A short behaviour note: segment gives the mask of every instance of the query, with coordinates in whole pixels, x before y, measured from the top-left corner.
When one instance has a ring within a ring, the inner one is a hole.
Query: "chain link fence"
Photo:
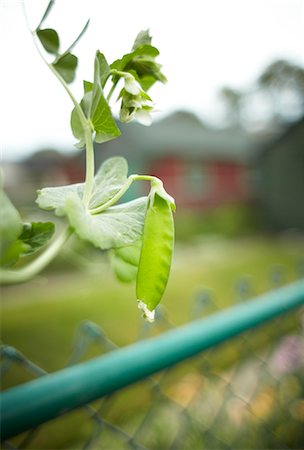
[[[302,449],[304,445],[304,315],[303,307],[276,318],[266,324],[235,337],[171,368],[166,369],[156,375],[125,388],[81,408],[4,442],[3,447],[9,449],[135,449],[192,449]],[[92,322],[84,321],[77,330],[68,365],[73,365],[83,361],[92,346],[99,346],[101,353],[116,351],[117,347],[105,334],[101,328]],[[1,352],[1,378],[10,377],[11,371],[25,371],[34,378],[46,375],[44,369],[36,365],[16,349],[8,346],[3,346]],[[216,302],[210,290],[202,289],[196,293],[190,314],[193,320],[210,315],[217,311]],[[160,333],[173,328],[164,308],[160,307],[157,312],[156,326],[144,322],[138,334],[139,341],[155,335],[155,327]],[[243,277],[236,285],[235,303],[242,303],[254,295],[250,277]],[[271,288],[277,288],[284,283],[284,272],[281,266],[271,272]],[[300,275],[304,269],[301,264]]]

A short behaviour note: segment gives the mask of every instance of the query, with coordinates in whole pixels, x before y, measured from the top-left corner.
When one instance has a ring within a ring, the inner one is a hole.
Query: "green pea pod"
[[[149,202],[145,219],[141,251],[136,283],[136,291],[139,308],[144,311],[144,317],[150,321],[154,321],[154,309],[160,301],[166,287],[169,276],[172,258],[174,242],[174,226],[172,210],[174,207],[174,201],[163,189],[161,184],[161,189],[152,190],[149,198]]]

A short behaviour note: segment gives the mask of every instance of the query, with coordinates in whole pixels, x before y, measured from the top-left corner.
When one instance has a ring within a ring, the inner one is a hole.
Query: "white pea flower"
[[[137,95],[141,92],[141,88],[139,83],[135,80],[135,78],[132,74],[126,73],[125,77],[124,75],[125,85],[125,90],[132,95]]]
[[[122,100],[120,114],[120,120],[123,122],[129,122],[135,117],[138,121],[144,125],[148,126],[152,124],[152,119],[150,114],[154,107],[153,103],[151,99],[146,92],[144,92],[141,88],[137,94],[133,94],[125,88],[121,90],[120,96]],[[132,84],[132,89],[137,85]],[[134,82],[137,83],[135,79],[134,78]]]
[[[150,114],[154,109],[154,104],[149,96],[142,88],[139,82],[132,73],[113,69],[111,74],[116,75],[124,79],[124,87],[121,91],[118,98],[121,99],[121,106],[119,118],[121,122],[130,122],[134,117],[142,124],[148,126],[152,124],[152,118]]]
[[[136,118],[142,125],[149,126],[152,124],[152,117],[148,109],[143,109],[143,108],[136,111],[135,115]]]

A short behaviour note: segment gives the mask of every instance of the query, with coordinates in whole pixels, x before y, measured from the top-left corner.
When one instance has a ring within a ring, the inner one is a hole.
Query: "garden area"
[[[18,447],[28,441],[29,448],[156,448],[251,448],[299,448],[303,438],[303,352],[301,314],[290,313],[254,331],[248,332],[156,376],[122,390],[95,403],[102,422],[98,424],[90,411],[83,408],[39,427],[33,435],[15,438],[12,442]],[[1,382],[4,388],[27,381],[40,374],[26,364],[27,359],[49,373],[64,367],[128,345],[135,341],[160,334],[171,328],[196,320],[297,279],[303,270],[303,240],[289,236],[273,238],[256,236],[228,240],[224,238],[177,244],[169,286],[154,324],[143,323],[134,301],[134,286],[119,284],[113,276],[106,261],[89,265],[85,270],[72,268],[64,273],[50,270],[25,285],[2,289],[2,341],[19,350],[26,360],[12,358],[10,367]],[[288,340],[298,340],[298,347],[288,346]]]

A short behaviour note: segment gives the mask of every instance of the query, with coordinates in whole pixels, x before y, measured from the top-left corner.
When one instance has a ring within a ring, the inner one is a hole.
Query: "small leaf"
[[[19,235],[19,240],[26,244],[26,248],[22,255],[23,256],[27,256],[33,254],[46,244],[50,240],[54,233],[55,229],[55,225],[51,222],[34,222],[28,223],[23,225],[23,230],[20,236]]]
[[[85,115],[90,121],[95,133],[94,141],[98,143],[101,143],[109,141],[117,137],[121,134],[119,129],[117,126],[108,103],[104,97],[102,89],[102,86],[105,82],[109,74],[109,67],[103,55],[98,51],[95,58],[94,84],[84,80],[84,91],[85,93],[80,105]],[[79,115],[78,109],[74,108],[71,115],[71,126],[73,134],[80,141],[75,145],[79,148],[83,148],[85,145],[85,130]]]
[[[93,91],[93,83],[85,80],[84,79],[83,84],[84,92],[85,94],[90,92]]]
[[[132,244],[140,238],[142,234],[145,215],[147,204],[147,198],[143,197],[127,203],[111,207],[99,214],[91,215],[85,208],[81,200],[78,196],[74,195],[67,199],[65,207],[69,221],[79,238],[90,242],[97,247],[106,250],[112,248],[120,247]]]
[[[47,52],[57,55],[59,50],[59,45],[60,45],[58,33],[53,29],[41,29],[43,30],[38,29],[36,32],[39,39],[42,45]]]
[[[23,249],[23,243],[18,242],[18,238],[22,230],[22,223],[21,218],[17,210],[4,192],[0,189],[0,264],[6,266],[12,265],[18,260],[19,256]]]
[[[119,71],[128,71],[132,70],[132,61],[135,57],[143,55],[144,55],[156,58],[159,54],[159,51],[154,47],[150,45],[144,45],[129,53],[124,55],[122,58],[117,60],[113,62],[110,66],[111,69],[115,69]]]
[[[129,283],[135,281],[137,274],[137,267],[134,266],[120,259],[115,257],[115,255],[112,250],[110,257],[110,263],[114,272],[115,275],[120,282]]]
[[[78,141],[75,145],[78,149],[82,149],[85,148],[85,130],[81,120],[80,117],[79,113],[76,107],[75,106],[71,113],[70,124],[74,137],[79,140]]]
[[[132,49],[132,51],[136,50],[137,48],[142,46],[145,45],[151,45],[152,39],[152,38],[149,34],[149,28],[148,30],[144,30],[139,32],[134,42]]]
[[[104,88],[104,86],[110,74],[110,68],[108,64],[104,55],[99,51],[96,52],[96,53],[94,65],[94,83],[98,81],[101,87]]]
[[[72,132],[75,138],[79,140],[79,141],[76,145],[77,148],[81,149],[85,147],[85,128],[82,121],[79,113],[78,108],[74,107],[71,114],[70,124],[71,126]],[[88,90],[83,97],[80,103],[80,106],[86,117],[88,117],[91,103],[92,95],[92,91]],[[89,89],[89,82],[86,82],[85,89]]]
[[[153,85],[157,80],[156,80],[154,76],[150,75],[143,75],[140,79],[140,83],[142,87],[143,90],[147,92]]]
[[[77,66],[78,60],[76,56],[70,53],[65,53],[55,62],[52,64],[55,69],[62,77],[67,83],[70,83],[74,81]]]
[[[120,281],[125,282],[133,282],[136,278],[140,256],[140,253],[142,242],[141,240],[137,240],[133,245],[124,247],[117,248],[110,251],[110,262],[116,276]]]
[[[136,267],[138,266],[140,258],[140,254],[142,243],[140,239],[133,244],[129,246],[121,247],[114,250],[113,251],[117,257],[124,261],[125,262]]]
[[[102,91],[100,87],[94,85],[92,104],[90,118],[96,133],[95,138],[95,142],[100,143],[106,142],[115,138],[122,134],[117,126],[113,116],[110,108],[106,100],[103,95]]]
[[[94,82],[93,87],[92,100],[89,117],[96,133],[95,140],[98,143],[106,142],[115,138],[121,134],[119,129],[117,126],[108,103],[104,97],[103,92],[103,86],[110,72],[110,69],[102,53],[97,50],[94,63]]]
[[[110,66],[112,70],[128,72],[133,74],[139,82],[144,90],[151,87],[156,81],[167,82],[166,78],[161,71],[161,65],[155,62],[155,58],[159,55],[159,51],[151,45],[146,44],[138,47],[133,51],[125,55],[119,60],[114,61]],[[119,79],[119,75],[113,74],[112,79],[115,86]]]

